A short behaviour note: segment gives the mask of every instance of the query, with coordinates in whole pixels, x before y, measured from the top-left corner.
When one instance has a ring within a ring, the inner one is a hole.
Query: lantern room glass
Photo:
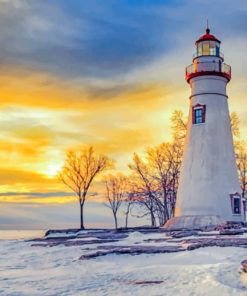
[[[207,41],[202,41],[197,44],[197,56],[215,56],[220,57],[220,44],[218,42],[214,41],[210,41],[206,40]]]

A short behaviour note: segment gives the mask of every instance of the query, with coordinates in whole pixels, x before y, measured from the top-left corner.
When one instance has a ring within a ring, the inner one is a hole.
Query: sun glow
[[[59,172],[61,171],[62,165],[60,164],[49,164],[46,169],[44,173],[50,178],[55,178],[53,177],[58,176]]]

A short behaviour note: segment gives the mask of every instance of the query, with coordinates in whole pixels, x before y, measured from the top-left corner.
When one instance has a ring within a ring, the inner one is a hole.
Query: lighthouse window
[[[203,41],[203,55],[210,55],[210,42],[209,41],[205,41],[204,43]]]
[[[241,198],[239,194],[237,193],[235,194],[231,194],[231,198],[232,212],[233,214],[237,215],[241,214]]]
[[[210,55],[216,55],[216,49],[215,42],[214,41],[210,41]]]
[[[202,41],[204,42],[199,42],[197,45],[197,56],[220,56],[220,47],[219,43],[218,43],[214,41]]]
[[[202,123],[202,118],[203,112],[202,111],[204,110],[200,109],[196,109],[194,110],[195,114],[195,123]]]
[[[203,54],[203,49],[201,41],[198,45],[197,50],[197,55],[200,56]]]
[[[204,123],[205,121],[205,105],[198,105],[193,107],[192,118],[193,116],[192,120],[193,124],[197,124]]]

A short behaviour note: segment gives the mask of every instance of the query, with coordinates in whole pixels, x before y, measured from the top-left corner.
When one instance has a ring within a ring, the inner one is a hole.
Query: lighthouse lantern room
[[[231,67],[224,63],[224,57],[220,50],[220,40],[210,33],[209,27],[206,31],[196,42],[196,52],[193,57],[193,63],[186,68],[185,77],[191,88],[189,115],[186,138],[175,211],[175,217],[171,219],[165,224],[165,228],[172,230],[179,229],[199,229],[205,227],[213,227],[226,222],[244,222],[244,216],[243,202],[240,193],[240,188],[233,145],[233,140],[228,105],[228,97],[226,91],[227,84],[231,79]]]

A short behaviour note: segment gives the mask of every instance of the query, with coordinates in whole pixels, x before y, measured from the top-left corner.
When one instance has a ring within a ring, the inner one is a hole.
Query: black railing
[[[220,62],[199,62],[190,65],[187,67],[186,68],[186,79],[188,80],[196,76],[205,75],[203,74],[214,75],[218,75],[223,76],[230,80],[231,78],[231,67],[228,65],[224,63]]]

